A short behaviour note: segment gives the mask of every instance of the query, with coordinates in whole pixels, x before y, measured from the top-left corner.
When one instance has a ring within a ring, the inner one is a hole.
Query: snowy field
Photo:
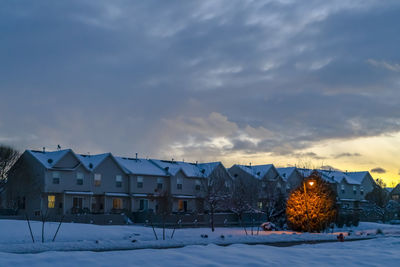
[[[381,229],[385,235],[400,235],[400,226],[371,223],[362,223],[356,228],[335,229],[334,233],[317,234],[299,233],[288,231],[274,231],[270,232],[260,231],[257,235],[257,228],[253,229],[253,235],[251,235],[251,229],[247,228],[248,236],[242,228],[217,228],[214,233],[208,228],[189,228],[177,229],[172,239],[172,229],[166,229],[166,240],[162,240],[162,229],[155,229],[159,240],[156,239],[151,227],[129,225],[125,226],[105,226],[86,224],[66,223],[62,224],[55,242],[51,242],[59,223],[45,223],[45,242],[41,243],[41,222],[31,222],[32,230],[36,242],[33,244],[26,221],[14,220],[0,220],[0,252],[27,253],[33,253],[49,251],[80,251],[85,250],[98,251],[121,250],[144,248],[157,248],[180,247],[190,245],[200,245],[215,244],[224,245],[241,243],[250,244],[285,242],[293,242],[327,240],[335,240],[339,231],[343,231],[346,236],[349,230],[353,232],[346,239],[370,238],[376,236],[377,229]]]
[[[122,266],[399,266],[400,258],[400,238],[388,237],[362,241],[329,243],[313,245],[302,245],[291,247],[276,247],[261,245],[232,245],[228,247],[223,247],[214,245],[200,246],[191,246],[175,249],[150,249],[126,251],[102,252],[47,252],[36,254],[20,254],[0,253],[0,266]]]
[[[195,228],[177,229],[171,240],[172,229],[166,229],[166,240],[155,240],[155,236],[151,227],[135,226],[104,226],[85,224],[64,223],[61,227],[55,242],[51,242],[58,225],[57,223],[45,223],[45,243],[41,243],[41,222],[31,222],[34,235],[36,241],[33,245],[26,221],[10,220],[0,220],[0,266],[22,266],[26,265],[37,266],[48,266],[56,264],[60,266],[107,266],[124,264],[139,266],[185,266],[189,265],[206,266],[240,265],[255,266],[295,264],[294,266],[315,264],[321,265],[342,265],[346,266],[365,264],[369,266],[398,266],[394,262],[400,260],[400,225],[388,225],[373,223],[362,223],[356,228],[335,229],[333,234],[304,234],[288,231],[266,232],[260,231],[258,236],[256,227],[252,237],[250,228],[247,236],[242,228],[217,228],[213,234],[209,228]],[[249,244],[328,240],[336,240],[336,235],[340,232],[347,234],[350,230],[352,235],[346,236],[346,240],[362,238],[375,238],[370,240],[347,242],[338,242],[309,245],[301,245],[290,247],[275,247],[263,245],[245,245]],[[158,238],[162,239],[162,229],[156,229]],[[383,231],[383,235],[376,233],[378,228]],[[168,249],[156,249],[168,247],[177,247]],[[136,251],[130,249],[142,248]],[[207,238],[200,237],[207,234]],[[217,245],[231,245],[225,247]]]

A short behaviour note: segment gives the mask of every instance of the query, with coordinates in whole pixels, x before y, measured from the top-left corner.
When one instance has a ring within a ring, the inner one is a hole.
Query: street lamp
[[[309,233],[310,231],[310,223],[308,211],[308,201],[307,197],[306,182],[303,183],[304,189],[304,194],[305,202],[306,214],[308,230]],[[307,183],[311,188],[315,183],[315,181],[313,180],[308,180]]]

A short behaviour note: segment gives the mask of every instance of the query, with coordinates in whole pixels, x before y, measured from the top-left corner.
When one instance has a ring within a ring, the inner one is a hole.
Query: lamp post
[[[304,189],[305,206],[306,210],[306,216],[307,220],[308,232],[310,232],[310,223],[308,211],[308,201],[307,196],[306,183],[307,183],[312,187],[314,185],[315,181],[311,180],[308,181],[303,183]]]

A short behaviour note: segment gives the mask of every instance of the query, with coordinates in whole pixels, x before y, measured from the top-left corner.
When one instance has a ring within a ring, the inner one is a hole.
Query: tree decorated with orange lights
[[[288,225],[292,230],[298,231],[319,232],[327,228],[335,219],[337,211],[335,203],[335,194],[329,185],[323,180],[315,170],[309,177],[305,178],[301,185],[291,193],[287,202],[286,213]]]

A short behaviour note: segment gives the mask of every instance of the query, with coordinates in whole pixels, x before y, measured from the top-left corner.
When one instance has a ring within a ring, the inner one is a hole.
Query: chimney
[[[136,157],[135,157],[137,161],[138,159],[138,153],[135,153]]]
[[[198,165],[198,161],[196,161],[196,165]]]
[[[45,147],[43,147],[43,153],[45,153]]]

